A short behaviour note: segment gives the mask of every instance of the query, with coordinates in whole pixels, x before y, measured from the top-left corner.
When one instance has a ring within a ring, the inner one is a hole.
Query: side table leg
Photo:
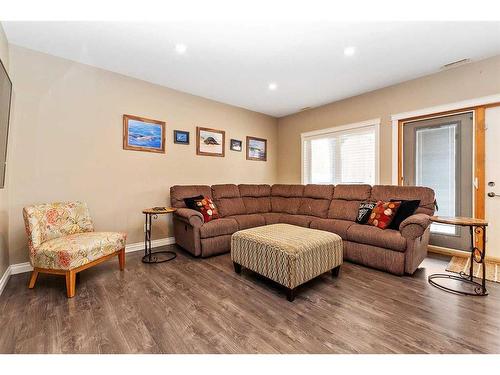
[[[482,268],[482,277],[483,275],[482,284],[482,292],[484,295],[487,291],[486,290],[486,266],[485,261],[486,241],[486,226],[485,226],[481,229],[483,229],[483,233],[482,250],[481,258]]]
[[[474,255],[475,244],[474,231],[474,227],[472,226],[470,226],[471,246],[470,264],[469,277],[470,280],[473,281],[473,273]]]

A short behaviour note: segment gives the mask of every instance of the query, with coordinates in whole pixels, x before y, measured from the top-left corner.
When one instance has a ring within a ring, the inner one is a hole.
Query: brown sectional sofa
[[[195,256],[207,257],[218,254],[229,252],[231,235],[239,230],[276,223],[285,223],[333,232],[341,236],[344,246],[344,259],[400,275],[413,273],[426,256],[429,237],[430,216],[434,213],[435,204],[434,193],[432,189],[420,187],[353,185],[243,185],[226,184],[209,186],[200,185],[178,186],[170,187],[171,206],[178,208],[174,215],[174,233],[177,244]],[[357,224],[355,221],[360,201],[390,200],[391,199],[420,199],[421,203],[415,214],[403,221],[398,230],[383,230],[373,226]],[[220,218],[203,224],[203,216],[197,211],[186,208],[183,198],[201,195],[211,197],[218,207]]]

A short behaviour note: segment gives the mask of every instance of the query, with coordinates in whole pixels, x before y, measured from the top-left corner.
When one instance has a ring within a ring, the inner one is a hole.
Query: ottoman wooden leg
[[[295,298],[295,296],[296,288],[287,288],[286,292],[287,296],[287,300],[290,302],[293,302]]]
[[[332,275],[333,277],[337,277],[339,275],[340,269],[340,265],[336,267],[331,270]]]
[[[233,262],[235,272],[238,274],[240,274],[242,269],[242,266],[239,264],[235,262]]]

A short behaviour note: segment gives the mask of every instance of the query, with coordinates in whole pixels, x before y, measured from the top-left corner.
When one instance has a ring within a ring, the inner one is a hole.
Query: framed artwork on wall
[[[197,148],[197,155],[213,156],[224,157],[225,153],[225,131],[221,130],[207,128],[201,127],[196,127],[197,134],[196,138]]]
[[[144,151],[148,152],[165,153],[165,122],[131,115],[123,115],[123,149],[127,150]]]
[[[182,144],[189,145],[189,137],[190,133],[186,131],[176,130],[174,130],[174,143],[178,144]]]
[[[234,151],[238,151],[241,152],[242,150],[242,140],[230,139],[230,150]]]
[[[246,159],[248,160],[267,161],[267,140],[265,139],[255,137],[247,136],[246,139]]]

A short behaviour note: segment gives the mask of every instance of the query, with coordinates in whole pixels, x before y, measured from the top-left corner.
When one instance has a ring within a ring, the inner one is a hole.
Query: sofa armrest
[[[405,219],[400,225],[399,230],[404,238],[412,240],[422,236],[431,223],[430,216],[425,214],[414,214]]]
[[[179,208],[175,211],[174,216],[187,223],[194,227],[198,227],[202,225],[204,222],[203,215],[199,212],[195,210],[187,208]]]

